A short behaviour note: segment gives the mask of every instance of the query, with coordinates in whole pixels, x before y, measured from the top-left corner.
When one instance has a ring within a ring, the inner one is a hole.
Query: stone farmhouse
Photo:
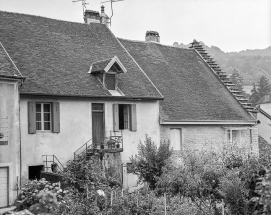
[[[102,7],[101,13],[89,10],[85,11],[85,23],[76,23],[23,14],[0,12],[0,186],[0,208],[13,204],[21,184],[30,179],[39,179],[44,174],[54,177],[72,159],[85,159],[94,154],[105,155],[100,159],[115,162],[119,165],[123,186],[133,188],[138,178],[129,172],[129,157],[137,153],[137,146],[140,141],[144,141],[146,133],[157,145],[162,140],[169,140],[175,151],[182,151],[185,145],[197,150],[206,147],[206,143],[214,145],[225,142],[242,143],[246,145],[250,153],[258,154],[258,142],[257,121],[253,115],[255,111],[247,102],[218,66],[196,41],[192,42],[191,50],[159,44],[160,38],[158,32],[150,31],[146,32],[146,41],[134,41],[117,38],[108,27],[108,19]]]

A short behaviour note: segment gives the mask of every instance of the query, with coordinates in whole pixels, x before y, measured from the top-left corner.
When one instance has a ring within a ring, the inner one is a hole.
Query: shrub
[[[132,156],[130,159],[132,164],[131,167],[132,172],[138,176],[139,178],[139,183],[142,182],[146,182],[148,183],[150,188],[153,189],[156,187],[157,178],[161,176],[163,166],[165,166],[166,160],[170,157],[172,153],[172,149],[170,149],[169,142],[161,142],[159,147],[153,142],[151,138],[146,135],[146,138],[143,144],[141,141],[138,146],[138,155]]]

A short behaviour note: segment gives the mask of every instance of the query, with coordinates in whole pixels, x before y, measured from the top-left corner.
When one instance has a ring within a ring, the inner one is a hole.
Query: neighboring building
[[[1,42],[0,43],[0,208],[14,203],[12,201],[16,196],[16,188],[19,184],[20,180],[20,166],[18,165],[20,160],[20,138],[19,115],[19,88],[24,78],[16,67],[7,53]]]
[[[271,94],[270,94],[263,96],[257,103],[257,107],[259,107],[268,114],[271,115]]]
[[[241,142],[249,151],[253,151],[258,155],[258,136],[255,118],[250,113],[255,112],[250,104],[248,104],[241,92],[237,91],[218,66],[206,53],[198,43],[195,41],[191,49],[178,48],[171,46],[162,45],[158,43],[159,39],[153,42],[131,41],[132,40],[119,39],[128,51],[157,87],[164,96],[164,100],[160,102],[160,127],[161,139],[170,140],[175,150],[181,150],[185,147],[189,147],[197,150],[208,147],[220,147],[221,143],[232,142]],[[150,41],[147,34],[146,41]]]
[[[262,107],[258,107],[258,111],[257,118],[260,122],[259,121],[258,128],[259,136],[260,136],[266,140],[270,145],[271,143],[271,115],[270,115],[262,109],[260,108]]]
[[[0,139],[6,145],[0,145],[0,169],[8,183],[0,181],[0,187],[7,191],[1,206],[5,206],[12,203],[16,196],[17,184],[22,184],[28,179],[40,179],[40,173],[46,168],[51,169],[51,162],[57,162],[60,168],[70,160],[89,153],[94,147],[106,153],[103,160],[115,162],[121,168],[124,188],[135,186],[137,178],[128,172],[126,167],[130,156],[136,154],[139,141],[144,141],[146,133],[159,145],[160,140],[170,140],[175,151],[180,151],[185,145],[197,150],[211,143],[215,146],[225,142],[244,143],[250,153],[258,154],[257,142],[258,138],[255,118],[250,114],[253,110],[227,80],[223,81],[219,77],[196,49],[183,49],[159,44],[160,39],[158,32],[150,31],[146,32],[146,42],[140,42],[117,39],[107,27],[109,20],[102,7],[102,13],[88,10],[85,13],[85,24],[75,23],[28,15],[0,12],[0,41],[3,45],[0,51],[0,78],[0,100],[4,98],[7,105],[1,107],[1,123],[5,123],[8,115],[9,133]],[[6,66],[14,73],[7,73]]]

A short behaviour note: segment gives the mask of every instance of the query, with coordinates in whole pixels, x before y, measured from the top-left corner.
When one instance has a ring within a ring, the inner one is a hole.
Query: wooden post
[[[224,200],[222,198],[222,215],[224,215]]]
[[[166,197],[166,193],[164,193],[165,203],[165,215],[167,215],[167,208],[166,210],[167,204]]]
[[[111,191],[111,208],[113,204],[113,191]]]

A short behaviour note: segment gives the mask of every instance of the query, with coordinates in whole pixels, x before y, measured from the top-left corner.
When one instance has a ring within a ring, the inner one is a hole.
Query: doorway
[[[102,103],[92,103],[92,137],[93,143],[98,144],[100,144],[104,139],[104,104]]]

